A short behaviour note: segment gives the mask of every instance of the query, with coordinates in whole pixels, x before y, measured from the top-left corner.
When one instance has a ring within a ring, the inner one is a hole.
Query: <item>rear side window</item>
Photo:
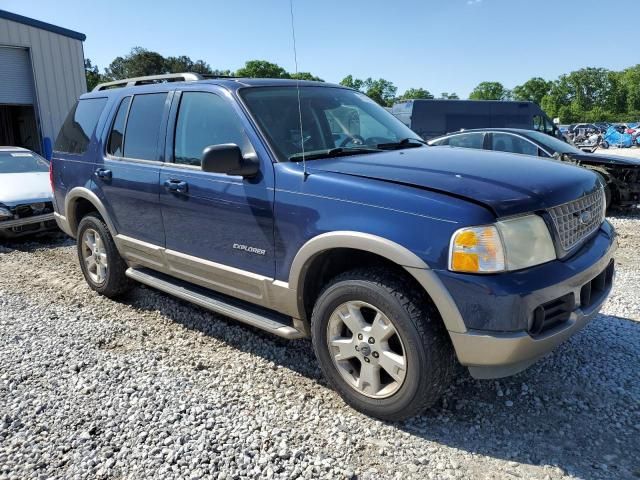
[[[108,153],[114,156],[123,157],[124,137],[124,130],[128,111],[131,101],[131,97],[125,97],[121,102],[116,115],[109,139],[108,149]]]
[[[538,147],[525,139],[513,135],[502,133],[494,133],[492,136],[492,150],[522,154],[532,155],[536,156],[538,153]]]
[[[463,134],[450,137],[449,140],[448,145],[455,147],[481,149],[483,148],[484,137],[484,133],[471,133],[467,134]]]
[[[158,160],[158,145],[160,137],[161,124],[164,111],[167,93],[135,95],[131,101],[130,97],[123,100],[117,112],[109,139],[108,151],[113,155],[134,159],[151,160]],[[124,139],[121,137],[124,128]],[[131,102],[130,108],[127,102]]]
[[[107,98],[80,99],[70,112],[55,142],[54,150],[58,152],[80,155],[85,153],[88,148],[90,142],[101,114],[107,102]]]

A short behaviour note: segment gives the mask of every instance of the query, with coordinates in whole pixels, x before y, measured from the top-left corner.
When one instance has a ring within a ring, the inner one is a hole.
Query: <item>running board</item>
[[[128,268],[125,275],[134,280],[206,309],[287,339],[296,339],[304,337],[303,333],[291,326],[286,324],[286,318],[274,312],[272,313],[262,308],[247,304],[211,291],[148,269],[134,268]]]

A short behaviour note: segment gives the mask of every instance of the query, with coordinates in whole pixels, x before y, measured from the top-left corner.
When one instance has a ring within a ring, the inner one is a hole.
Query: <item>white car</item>
[[[22,236],[57,229],[54,218],[52,201],[53,195],[49,177],[49,162],[32,151],[17,147],[0,147],[0,238],[14,238]]]

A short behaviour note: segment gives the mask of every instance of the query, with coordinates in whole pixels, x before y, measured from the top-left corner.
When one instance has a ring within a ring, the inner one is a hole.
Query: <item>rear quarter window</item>
[[[167,92],[161,93],[135,95],[129,110],[124,138],[124,144],[123,153],[126,158],[154,161],[158,160],[158,144],[160,137],[162,119],[167,97]]]
[[[84,154],[87,150],[99,119],[107,102],[107,97],[99,98],[83,99],[79,100],[69,113],[57,138],[53,149],[57,152],[79,155]]]

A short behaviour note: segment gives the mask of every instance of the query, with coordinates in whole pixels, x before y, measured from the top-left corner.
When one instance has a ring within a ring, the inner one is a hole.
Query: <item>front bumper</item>
[[[56,229],[55,217],[53,213],[40,215],[0,222],[0,236],[5,237],[13,238]]]
[[[469,367],[470,373],[477,378],[498,378],[514,374],[523,370],[578,331],[594,318],[611,291],[614,272],[613,256],[617,247],[617,240],[613,229],[606,221],[596,235],[591,239],[574,255],[566,261],[559,260],[523,271],[490,276],[462,275],[449,272],[439,272],[442,282],[454,298],[467,328],[466,332],[449,332],[454,347],[460,363]],[[550,324],[549,328],[535,334],[531,333],[536,309],[546,305],[554,306],[559,299],[569,299],[566,314],[559,323]]]

